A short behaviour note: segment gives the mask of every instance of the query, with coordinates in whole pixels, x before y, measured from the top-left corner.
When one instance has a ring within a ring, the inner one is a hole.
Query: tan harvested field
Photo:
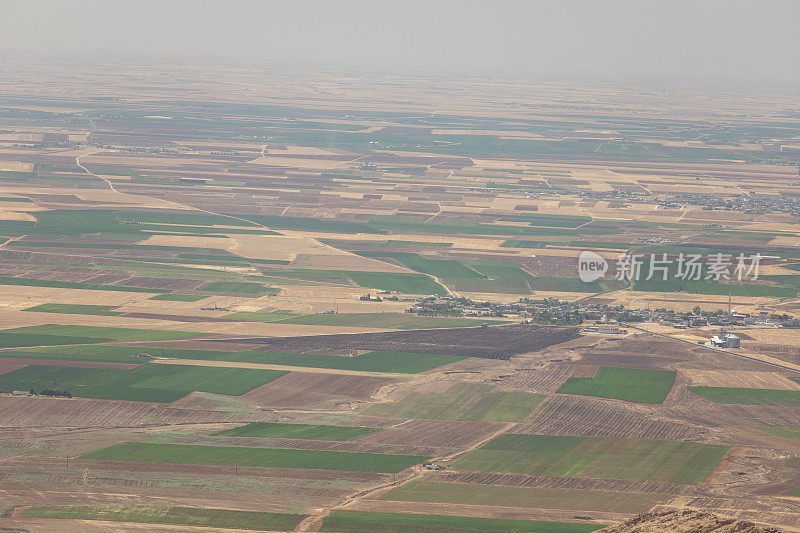
[[[724,371],[691,369],[685,369],[681,371],[690,379],[692,385],[718,387],[730,387],[787,390],[800,390],[800,384],[789,379],[785,376],[776,372],[761,372],[728,370]]]
[[[568,378],[573,376],[577,368],[570,365],[565,365],[555,363],[547,364],[541,368],[529,369],[516,369],[510,374],[501,375],[496,381],[500,384],[515,389],[527,390],[532,392],[541,393],[554,393]]]
[[[244,395],[242,399],[259,407],[304,407],[311,406],[318,407],[328,403],[337,404],[367,400],[373,396],[381,387],[394,383],[392,378],[374,376],[369,373],[352,374],[328,372],[312,373],[298,369],[267,384],[255,389]]]
[[[547,508],[526,508],[502,506],[478,505],[450,503],[389,501],[383,500],[371,500],[365,499],[348,506],[344,509],[375,512],[389,512],[419,514],[431,514],[451,516],[468,516],[486,518],[497,518],[515,520],[535,520],[565,522],[575,521],[575,511]],[[592,520],[580,520],[581,523],[603,524],[625,520],[631,514],[603,511],[594,511],[592,515]]]

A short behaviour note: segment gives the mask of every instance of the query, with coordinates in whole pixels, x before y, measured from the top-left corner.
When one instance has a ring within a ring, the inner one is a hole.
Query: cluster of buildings
[[[740,337],[732,333],[726,332],[723,330],[720,335],[716,335],[712,337],[709,343],[712,347],[721,348],[726,348],[735,349],[740,348]]]
[[[612,191],[581,191],[579,195],[581,198],[601,200],[612,199],[618,200],[621,199],[636,199],[645,196],[649,196],[650,192],[643,190],[639,191],[623,190],[614,190]],[[620,208],[629,207],[626,205],[621,205]]]
[[[795,216],[800,216],[800,198],[786,195],[742,195],[726,198],[711,194],[702,194],[680,193],[656,201],[662,208],[679,208],[687,205],[700,207],[705,210],[716,210],[737,211],[750,214],[786,213]]]
[[[764,311],[757,313],[739,313],[734,310],[703,311],[697,307],[691,311],[677,311],[664,308],[654,309],[630,309],[622,305],[593,304],[588,302],[565,302],[555,298],[536,299],[522,298],[518,302],[506,303],[478,302],[466,298],[444,297],[428,297],[416,301],[407,312],[425,316],[492,317],[518,318],[522,321],[536,324],[557,325],[573,325],[594,324],[592,326],[647,322],[670,326],[680,329],[707,326],[738,326],[772,328],[800,328],[800,319],[784,314],[777,314]]]

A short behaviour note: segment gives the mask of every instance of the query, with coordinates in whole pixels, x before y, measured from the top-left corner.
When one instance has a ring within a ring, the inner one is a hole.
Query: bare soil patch
[[[502,427],[502,423],[474,421],[433,421],[411,420],[394,427],[389,428],[359,438],[358,442],[367,442],[399,444],[407,445],[462,448],[479,441],[483,438]]]
[[[691,380],[691,384],[697,386],[726,387],[768,389],[800,390],[800,384],[776,372],[769,372],[734,370],[727,370],[723,371],[715,370],[687,369],[681,371]]]
[[[367,400],[382,387],[395,381],[390,378],[364,376],[298,372],[291,372],[245,394],[242,398],[251,403],[266,407],[315,407],[332,402],[346,402],[354,400]]]
[[[592,436],[662,439],[699,439],[707,432],[701,427],[676,422],[663,416],[657,409],[651,406],[632,405],[624,402],[565,396],[554,396],[544,400],[533,413],[515,432],[536,434],[559,435]]]

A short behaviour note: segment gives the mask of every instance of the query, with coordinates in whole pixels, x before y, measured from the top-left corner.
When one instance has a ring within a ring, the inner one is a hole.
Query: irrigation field
[[[191,464],[222,465],[333,470],[364,472],[395,473],[411,466],[425,461],[428,457],[383,454],[268,448],[255,448],[144,443],[128,442],[84,454],[78,459]]]
[[[698,444],[700,443],[662,440],[534,435],[520,434],[506,434],[495,439],[480,448],[454,460],[448,466],[455,470],[577,477],[663,481],[679,483],[701,483],[708,477],[728,450],[729,446]]]
[[[593,378],[571,377],[558,389],[559,393],[612,398],[634,402],[649,403],[662,403],[674,384],[676,377],[676,371],[647,370],[623,368],[601,367]]]
[[[239,437],[259,437],[305,439],[339,441],[346,441],[374,433],[377,429],[362,427],[351,427],[327,425],[293,424],[275,423],[252,423],[212,434],[216,436]]]
[[[386,403],[373,406],[367,410],[366,414],[396,418],[404,418],[454,420],[479,420],[509,422],[519,422],[529,415],[544,397],[540,395],[519,391],[494,391],[492,386],[469,383],[457,383],[442,393],[425,394],[419,393],[412,393],[394,403]]]

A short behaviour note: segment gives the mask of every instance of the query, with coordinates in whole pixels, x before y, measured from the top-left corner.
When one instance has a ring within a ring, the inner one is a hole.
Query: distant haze
[[[194,1],[0,0],[0,50],[95,57],[108,53],[138,58],[187,58],[256,64],[375,68],[400,74],[415,71],[455,71],[527,77],[543,73],[562,73],[583,75],[696,77],[725,78],[759,81],[800,82],[800,2],[789,0],[740,0],[508,1],[359,1]]]

